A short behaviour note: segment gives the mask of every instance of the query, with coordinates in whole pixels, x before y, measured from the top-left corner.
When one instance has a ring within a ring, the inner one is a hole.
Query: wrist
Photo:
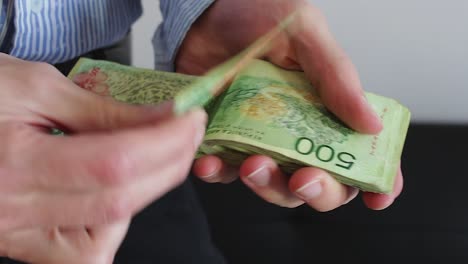
[[[182,43],[192,25],[207,8],[210,7],[215,0],[194,0],[190,1],[172,0],[161,0],[160,5],[164,20],[159,26],[153,38],[154,55],[155,61],[155,66],[157,70],[172,71],[174,70],[174,61]]]

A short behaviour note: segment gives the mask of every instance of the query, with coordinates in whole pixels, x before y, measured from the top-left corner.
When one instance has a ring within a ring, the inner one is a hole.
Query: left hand
[[[217,0],[192,26],[181,46],[175,62],[177,72],[198,75],[203,73],[239,52],[276,25],[293,10],[300,9],[301,13],[289,28],[294,32],[283,33],[276,41],[276,45],[263,58],[286,69],[303,70],[318,90],[322,100],[326,107],[352,128],[362,133],[377,134],[382,130],[382,123],[364,98],[358,75],[353,64],[336,42],[329,31],[324,17],[317,8],[302,0]],[[193,168],[195,175],[206,182],[231,182],[239,174],[244,183],[265,200],[286,207],[297,207],[305,202],[318,211],[329,211],[349,202],[359,194],[358,190],[339,183],[325,171],[311,167],[299,169],[290,177],[286,176],[271,158],[264,156],[253,156],[244,161],[239,171],[224,164],[217,156],[205,156],[196,161]],[[371,193],[363,193],[363,200],[369,208],[379,210],[390,206],[403,189],[403,178],[400,170],[395,183],[394,193],[388,195]]]

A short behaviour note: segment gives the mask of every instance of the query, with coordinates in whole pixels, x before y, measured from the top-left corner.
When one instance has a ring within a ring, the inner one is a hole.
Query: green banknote
[[[271,157],[288,173],[305,166],[315,166],[328,171],[339,181],[366,191],[382,193],[388,193],[392,191],[400,160],[410,119],[410,111],[395,100],[370,93],[366,93],[369,102],[382,119],[385,129],[378,135],[366,135],[358,133],[348,127],[328,111],[302,72],[283,70],[265,61],[254,60],[236,74],[228,89],[204,106],[210,116],[204,141],[199,150],[198,155],[215,154],[234,165],[238,165],[247,157],[253,154],[263,154]],[[80,59],[68,77],[83,88],[104,96],[110,96],[120,101],[132,104],[156,104],[170,99],[185,100],[179,95],[199,84],[200,77],[135,68],[104,61]]]
[[[297,12],[293,11],[282,21],[275,27],[258,39],[248,47],[235,56],[215,67],[196,80],[186,89],[176,94],[175,101],[175,105],[174,110],[175,114],[182,114],[196,106],[203,106],[208,104],[216,97],[225,90],[238,73],[244,69],[256,58],[260,58],[270,50],[274,42],[279,35],[284,32],[289,25],[297,18]]]

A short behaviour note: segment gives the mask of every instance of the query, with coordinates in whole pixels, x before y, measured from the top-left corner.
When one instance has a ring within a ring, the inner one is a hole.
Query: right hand
[[[194,158],[194,154],[202,140],[207,115],[199,109],[179,118],[173,117],[169,106],[156,108],[131,106],[98,96],[79,88],[48,64],[23,61],[0,53],[0,255],[32,263],[110,263],[127,230],[128,224],[133,215],[184,181]],[[52,126],[65,130],[69,135],[63,137],[50,135],[49,130]]]

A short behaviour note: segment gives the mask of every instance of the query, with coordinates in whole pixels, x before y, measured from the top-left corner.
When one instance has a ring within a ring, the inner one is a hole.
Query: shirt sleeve
[[[155,61],[155,69],[165,71],[174,71],[174,60],[180,46],[184,38],[191,26],[195,21],[215,0],[160,0],[160,7],[163,18],[163,22],[158,27],[152,41],[154,49]]]

